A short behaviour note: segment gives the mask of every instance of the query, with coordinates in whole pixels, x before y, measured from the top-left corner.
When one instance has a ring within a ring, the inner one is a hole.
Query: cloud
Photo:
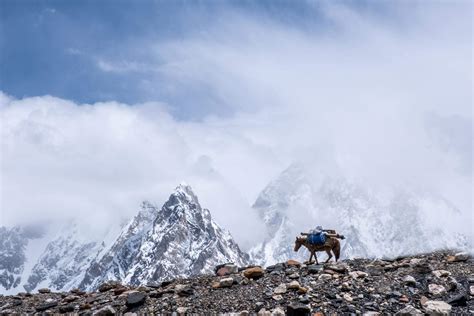
[[[102,70],[127,75],[130,71],[141,74],[140,81],[148,98],[160,101],[153,92],[163,90],[183,104],[156,102],[137,104],[124,104],[113,102],[82,104],[49,96],[19,99],[1,95],[2,151],[1,224],[74,216],[102,221],[134,214],[141,200],[147,199],[161,204],[175,185],[184,180],[194,187],[204,207],[208,207],[218,222],[228,229],[246,246],[258,237],[258,221],[249,207],[266,184],[293,161],[307,160],[317,164],[325,157],[325,168],[336,167],[348,177],[361,179],[371,186],[399,186],[436,192],[453,203],[465,215],[466,231],[472,222],[472,137],[464,137],[472,128],[472,92],[470,12],[464,5],[419,4],[412,9],[401,5],[383,16],[341,5],[324,4],[316,8],[323,23],[293,25],[272,18],[227,11],[206,26],[179,38],[163,40],[142,39],[143,49],[148,52],[143,61],[133,55],[115,60],[109,56],[101,56]],[[176,112],[189,109],[200,114],[192,120],[177,119]]]

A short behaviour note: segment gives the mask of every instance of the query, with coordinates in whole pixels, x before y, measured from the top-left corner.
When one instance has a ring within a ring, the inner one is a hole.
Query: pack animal
[[[294,251],[296,252],[303,246],[307,248],[310,253],[310,257],[308,261],[311,264],[313,256],[315,258],[316,264],[319,264],[317,259],[316,252],[326,251],[328,258],[325,262],[327,263],[333,257],[332,252],[335,257],[335,261],[337,262],[340,256],[340,243],[338,239],[334,237],[328,237],[325,243],[321,245],[316,245],[310,243],[307,237],[296,237]]]

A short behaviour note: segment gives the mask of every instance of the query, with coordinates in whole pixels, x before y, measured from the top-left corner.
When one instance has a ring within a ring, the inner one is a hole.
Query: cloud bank
[[[184,181],[192,185],[204,206],[210,209],[215,219],[246,246],[258,237],[259,224],[250,207],[261,189],[291,162],[305,160],[330,168],[375,187],[398,186],[435,192],[453,202],[466,219],[463,231],[472,230],[472,64],[471,3],[452,4],[420,3],[414,7],[395,6],[384,16],[340,5],[321,4],[315,8],[325,23],[293,26],[273,18],[227,11],[206,26],[177,39],[156,42],[148,38],[141,39],[140,44],[149,54],[143,62],[132,54],[119,60],[106,56],[96,57],[99,69],[111,73],[139,75],[142,91],[153,97],[153,90],[167,91],[183,103],[178,106],[160,101],[138,104],[123,104],[116,102],[81,104],[51,96],[17,99],[2,94],[0,98],[1,138],[1,225],[75,217],[91,219],[97,225],[135,214],[141,200],[148,199],[160,205],[179,182]],[[196,115],[176,113],[188,110]]]

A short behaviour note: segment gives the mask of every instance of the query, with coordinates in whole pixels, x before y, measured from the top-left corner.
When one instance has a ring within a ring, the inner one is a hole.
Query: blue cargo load
[[[308,236],[308,240],[310,244],[319,245],[323,245],[326,241],[326,235],[323,233],[319,233],[315,234],[311,234]]]

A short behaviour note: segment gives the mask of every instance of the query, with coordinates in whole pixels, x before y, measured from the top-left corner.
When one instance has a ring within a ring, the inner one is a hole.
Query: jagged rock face
[[[295,236],[303,230],[307,230],[319,225],[336,230],[348,238],[342,242],[342,257],[374,257],[395,256],[401,254],[410,254],[448,248],[465,249],[469,247],[467,238],[463,236],[455,236],[446,232],[427,228],[424,221],[426,214],[422,208],[423,203],[430,201],[443,206],[445,212],[456,215],[456,210],[448,203],[438,203],[442,200],[431,196],[409,194],[401,190],[392,190],[388,198],[381,193],[358,184],[352,183],[340,176],[330,176],[321,172],[309,172],[305,166],[296,164],[291,166],[265,188],[257,199],[253,207],[257,211],[267,227],[268,234],[263,242],[250,250],[252,260],[264,265],[268,265],[294,258],[307,260],[310,256],[304,252],[294,254],[293,249]]]
[[[149,204],[144,204],[140,213],[126,226],[121,234],[107,252],[92,263],[80,285],[83,289],[94,289],[107,280],[120,280],[129,284],[145,284],[152,281],[158,281],[172,278],[189,276],[212,271],[213,267],[219,263],[234,262],[241,265],[246,263],[248,259],[247,255],[241,252],[229,233],[221,229],[212,219],[210,213],[207,209],[202,209],[197,198],[188,185],[180,185],[160,210]]]
[[[21,277],[26,259],[24,251],[28,243],[28,238],[19,227],[14,227],[9,229],[4,227],[0,227],[0,284],[4,289],[9,290],[18,286],[22,280]]]
[[[56,238],[47,245],[45,250],[36,263],[31,272],[26,283],[24,285],[25,290],[32,291],[41,287],[45,286],[55,290],[68,290],[77,285],[78,281],[82,278],[83,272],[90,263],[102,246],[96,241],[86,241],[79,237],[78,229],[76,225],[72,224],[61,231]]]

